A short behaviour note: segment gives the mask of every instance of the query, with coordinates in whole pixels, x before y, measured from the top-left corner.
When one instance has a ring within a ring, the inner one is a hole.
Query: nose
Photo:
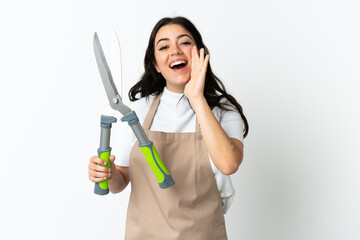
[[[173,55],[177,55],[182,54],[182,52],[180,48],[178,47],[180,46],[175,45],[177,46],[174,46],[171,52],[172,57]]]

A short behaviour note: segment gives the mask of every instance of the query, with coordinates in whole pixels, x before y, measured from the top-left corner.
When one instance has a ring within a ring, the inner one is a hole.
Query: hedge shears
[[[153,142],[149,140],[143,129],[135,112],[123,103],[121,98],[114,83],[112,75],[104,54],[100,41],[96,32],[95,32],[93,40],[93,46],[96,60],[100,74],[110,105],[113,109],[118,111],[123,115],[121,119],[122,122],[128,122],[128,124],[132,129],[139,143],[139,146],[143,153],[147,162],[152,169],[158,181],[160,188],[167,189],[175,184],[173,180],[157,152]],[[111,153],[110,138],[112,123],[114,123],[118,120],[113,116],[101,115],[101,125],[100,146],[98,149],[98,157],[99,157],[107,162],[106,167],[110,168],[110,164],[109,157]],[[94,192],[99,195],[105,195],[109,193],[108,182],[108,178],[106,180],[95,184]]]

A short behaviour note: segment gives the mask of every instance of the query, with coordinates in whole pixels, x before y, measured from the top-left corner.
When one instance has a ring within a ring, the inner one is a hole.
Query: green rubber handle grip
[[[105,195],[109,193],[108,181],[108,177],[107,179],[101,182],[97,183],[95,183],[94,193],[98,195]],[[109,159],[111,152],[111,147],[108,147],[110,148],[104,150],[100,149],[98,149],[98,157],[99,157],[107,162],[107,166],[106,164],[105,167],[109,168],[111,167],[111,163]],[[103,164],[102,166],[104,166]]]
[[[160,188],[165,189],[170,187],[174,185],[175,183],[165,166],[155,148],[155,147],[151,141],[149,143],[141,145],[139,143],[139,146],[141,149],[146,159],[146,160],[152,169],[159,183]]]

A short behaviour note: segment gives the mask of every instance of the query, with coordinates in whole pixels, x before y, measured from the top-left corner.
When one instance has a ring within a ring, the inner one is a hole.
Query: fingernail
[[[110,167],[108,170],[109,174],[111,171]]]

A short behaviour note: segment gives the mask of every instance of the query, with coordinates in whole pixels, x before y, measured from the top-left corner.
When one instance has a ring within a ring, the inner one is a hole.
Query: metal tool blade
[[[96,32],[94,33],[93,46],[96,60],[102,81],[109,101],[112,108],[116,110],[117,110],[124,115],[127,113],[132,111],[130,108],[123,104],[121,97],[118,92],[113,80],[112,76],[103,51],[100,41]]]
[[[121,50],[121,49],[118,35],[115,30],[114,30],[111,35],[111,44],[110,51],[111,49],[110,58],[110,69],[112,73],[114,83],[115,83],[118,89],[120,96],[123,97],[123,92],[122,71]]]

